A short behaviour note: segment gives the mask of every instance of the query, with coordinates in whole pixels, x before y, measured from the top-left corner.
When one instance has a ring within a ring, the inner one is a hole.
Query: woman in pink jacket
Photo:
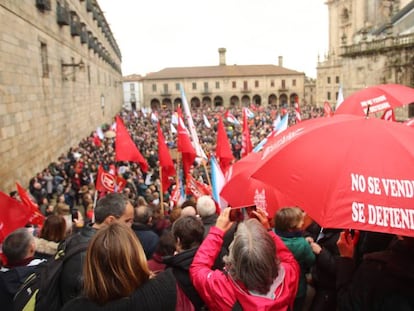
[[[211,228],[209,233],[199,248],[190,268],[190,274],[195,287],[211,311],[218,310],[230,310],[240,308],[244,310],[289,310],[293,305],[298,286],[299,274],[300,269],[294,257],[278,236],[272,232],[266,216],[261,212],[253,212],[259,220],[252,218],[239,223],[234,239],[229,248],[229,255],[223,258],[225,262],[225,271],[211,269],[223,243],[223,236],[232,224],[229,218],[230,208],[226,208],[218,218],[215,227]]]

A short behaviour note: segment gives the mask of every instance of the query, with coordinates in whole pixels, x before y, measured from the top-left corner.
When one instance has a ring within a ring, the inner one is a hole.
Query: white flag
[[[203,114],[203,117],[204,123],[207,128],[211,128],[211,125],[206,116]]]
[[[176,134],[177,132],[177,131],[172,123],[171,122],[170,127],[171,133]]]
[[[200,144],[199,140],[193,120],[191,113],[185,94],[183,86],[180,83],[180,88],[181,92],[182,102],[185,114],[186,119],[189,126],[189,129],[193,143],[197,156],[202,158],[204,159],[208,159]]]
[[[341,105],[344,100],[343,92],[342,87],[342,85],[340,85],[338,92],[337,100],[335,110]]]

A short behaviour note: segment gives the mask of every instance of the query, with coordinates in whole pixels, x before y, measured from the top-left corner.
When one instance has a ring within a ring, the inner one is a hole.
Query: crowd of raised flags
[[[181,87],[183,113],[180,106],[176,111],[171,111],[169,129],[176,137],[177,151],[179,155],[179,159],[172,159],[170,150],[166,143],[160,124],[163,120],[163,114],[156,111],[152,111],[147,108],[132,112],[138,118],[147,118],[157,127],[158,149],[158,153],[160,181],[160,192],[170,191],[170,200],[177,204],[185,199],[187,195],[198,196],[209,193],[215,200],[219,208],[226,205],[225,201],[220,197],[220,191],[226,182],[225,173],[236,159],[235,158],[225,124],[241,128],[241,158],[252,152],[258,152],[266,143],[269,138],[277,135],[284,131],[290,124],[302,121],[299,100],[296,98],[294,105],[294,121],[288,119],[290,115],[286,108],[282,109],[275,116],[271,130],[265,138],[254,145],[251,138],[251,122],[255,117],[255,105],[241,108],[241,121],[229,109],[219,112],[215,115],[216,139],[215,151],[206,153],[201,146],[190,108],[185,95],[184,89]],[[149,167],[146,159],[141,153],[131,136],[121,114],[115,117],[115,121],[110,129],[116,133],[114,140],[116,162],[133,162],[138,163],[142,172],[146,173]],[[127,183],[113,165],[107,172],[100,164],[95,179],[95,188],[102,192],[121,192]],[[202,182],[193,178],[191,172],[194,162],[205,170],[205,175],[207,179]],[[99,126],[93,136],[93,141],[96,146],[100,146],[104,136],[103,129]],[[206,128],[211,129],[213,120],[203,113],[202,122]],[[2,209],[9,206],[2,192],[0,198]],[[9,228],[0,233],[4,236],[13,228]],[[29,207],[33,218],[35,208]],[[7,218],[3,216],[0,223],[7,222]],[[22,221],[30,221],[26,214]],[[171,188],[172,183],[176,186]]]

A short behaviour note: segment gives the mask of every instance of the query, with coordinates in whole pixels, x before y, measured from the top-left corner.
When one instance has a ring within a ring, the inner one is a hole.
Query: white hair
[[[216,207],[214,201],[210,196],[206,195],[205,195],[198,198],[196,205],[197,210],[200,217],[205,217],[213,215],[216,211]]]

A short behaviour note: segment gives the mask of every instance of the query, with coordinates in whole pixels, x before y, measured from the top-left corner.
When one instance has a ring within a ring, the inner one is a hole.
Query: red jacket
[[[215,260],[219,253],[222,245],[224,232],[216,227],[212,227],[208,235],[199,248],[193,261],[190,268],[190,275],[196,289],[211,311],[218,310],[222,311],[227,310],[231,310],[236,302],[237,299],[244,310],[260,310],[264,311],[273,310],[287,310],[289,306],[293,306],[294,301],[298,286],[300,268],[292,253],[287,248],[279,237],[272,232],[269,232],[275,242],[277,251],[276,255],[280,261],[279,275],[276,282],[280,282],[275,290],[275,298],[273,299],[251,295],[240,286],[236,285],[234,281],[225,272],[218,270],[211,270]]]

